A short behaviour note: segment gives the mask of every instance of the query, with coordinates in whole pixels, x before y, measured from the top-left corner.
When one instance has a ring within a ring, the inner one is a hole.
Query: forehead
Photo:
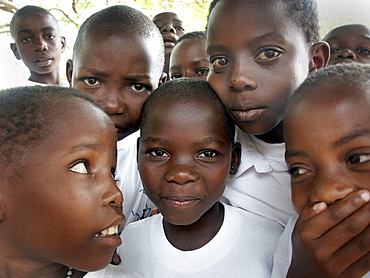
[[[51,29],[58,30],[58,25],[55,19],[49,14],[40,13],[36,13],[32,13],[26,14],[19,16],[16,17],[13,22],[14,22],[13,28],[15,35],[20,32],[23,31],[32,31],[38,29],[38,30],[47,29]]]
[[[207,44],[219,38],[225,40],[232,41],[238,36],[252,38],[266,38],[271,35],[283,38],[293,38],[297,41],[300,37],[305,40],[303,32],[292,19],[289,15],[288,10],[288,5],[285,1],[257,0],[225,0],[219,2],[215,7],[211,13],[207,33]]]
[[[204,54],[203,57],[204,55],[207,59],[206,50],[206,43],[205,38],[190,38],[192,39],[187,39],[182,41],[181,42],[176,44],[171,55],[171,58],[177,56],[175,55],[179,55],[178,59],[179,58],[183,58],[185,56],[193,56],[195,51],[198,54]]]
[[[153,22],[156,23],[182,23],[182,21],[178,18],[177,14],[168,12],[169,13],[162,13],[158,15],[157,15],[153,18]]]
[[[328,33],[325,37],[324,40],[328,40],[341,39],[349,40],[351,38],[357,37],[361,37],[365,39],[370,39],[370,32],[368,28],[362,25],[347,25],[349,26],[344,26],[336,28]]]

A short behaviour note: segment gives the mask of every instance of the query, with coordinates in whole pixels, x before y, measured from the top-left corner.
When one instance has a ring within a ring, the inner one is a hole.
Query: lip
[[[38,65],[39,66],[43,67],[48,66],[52,63],[54,59],[51,57],[42,57],[40,58],[35,60],[34,63]]]
[[[177,40],[175,38],[171,36],[168,36],[163,38],[164,44],[167,47],[174,47],[175,45]]]
[[[336,65],[339,64],[346,64],[353,63],[355,62],[351,59],[338,59],[340,60],[335,60],[332,64]]]
[[[201,198],[195,197],[183,197],[175,196],[171,196],[169,197],[160,197],[163,199],[169,204],[175,208],[180,210],[189,208],[193,206],[201,200]]]
[[[123,214],[118,218],[110,225],[98,232],[93,235],[94,239],[97,240],[107,246],[107,247],[116,248],[121,245],[122,241],[119,235],[123,228],[123,225],[125,221],[125,217]],[[110,233],[110,234],[106,234],[109,229]]]
[[[232,110],[232,112],[235,116],[238,119],[243,122],[248,122],[256,120],[263,112],[266,109],[261,107],[259,108],[252,108],[236,110]]]

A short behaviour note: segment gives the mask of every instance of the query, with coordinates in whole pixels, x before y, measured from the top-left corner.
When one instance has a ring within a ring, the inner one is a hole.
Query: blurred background
[[[13,41],[9,32],[9,23],[15,10],[27,5],[34,5],[42,7],[50,11],[56,18],[59,22],[61,30],[61,35],[66,36],[67,46],[67,50],[63,53],[60,65],[63,80],[66,81],[65,76],[65,61],[72,57],[72,49],[77,32],[79,27],[87,17],[105,7],[120,4],[124,4],[135,8],[141,11],[150,18],[159,13],[165,11],[171,11],[177,13],[184,23],[186,32],[200,30],[204,30],[209,5],[213,0],[130,0],[124,1],[120,0],[93,0],[89,1],[83,0],[0,0],[0,89],[8,87],[18,83],[28,78],[29,72],[23,62],[16,59],[11,51],[9,44]],[[370,0],[317,0],[322,37],[330,30],[336,26],[351,23],[358,23],[370,26]]]

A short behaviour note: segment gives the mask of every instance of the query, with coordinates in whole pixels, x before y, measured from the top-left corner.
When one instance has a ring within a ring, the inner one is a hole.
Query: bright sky
[[[317,0],[319,11],[319,15],[321,27],[321,31],[322,37],[331,29],[339,25],[351,23],[358,23],[370,26],[370,0]],[[0,89],[11,86],[15,84],[20,84],[23,80],[27,80],[29,75],[28,70],[21,61],[17,61],[10,49],[9,44],[13,41],[10,37],[0,33],[0,46],[4,50],[0,52]],[[71,58],[71,48],[73,45],[74,35],[70,36],[71,35],[67,32],[68,35],[62,34],[67,37],[67,44],[69,48],[63,55],[63,61],[61,61],[61,71],[63,78],[65,74],[65,61],[69,58]],[[195,21],[193,25],[186,22],[187,27],[188,25],[187,31],[200,30],[199,23]],[[190,16],[186,16],[187,20],[191,18]]]

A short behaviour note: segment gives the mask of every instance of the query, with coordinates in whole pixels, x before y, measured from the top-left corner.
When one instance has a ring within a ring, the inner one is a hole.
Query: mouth
[[[94,237],[98,238],[105,237],[114,236],[118,236],[119,234],[119,225],[114,225],[116,226],[112,226],[106,229],[101,231],[101,232],[94,234]]]
[[[232,112],[235,116],[237,118],[241,121],[244,122],[248,122],[253,121],[260,116],[265,109],[263,108],[250,108],[252,109],[238,110],[232,110]]]
[[[162,198],[174,207],[178,209],[185,209],[190,207],[200,201],[200,198],[188,197],[181,198],[177,197],[162,197]]]
[[[174,47],[176,42],[176,40],[170,37],[166,38],[164,38],[164,45],[168,47]]]
[[[51,64],[54,59],[50,57],[48,57],[44,58],[35,60],[35,63],[40,66],[47,66]]]
[[[339,64],[345,64],[352,63],[355,61],[351,59],[346,59],[348,58],[344,59],[335,60],[332,64],[336,65]]]

